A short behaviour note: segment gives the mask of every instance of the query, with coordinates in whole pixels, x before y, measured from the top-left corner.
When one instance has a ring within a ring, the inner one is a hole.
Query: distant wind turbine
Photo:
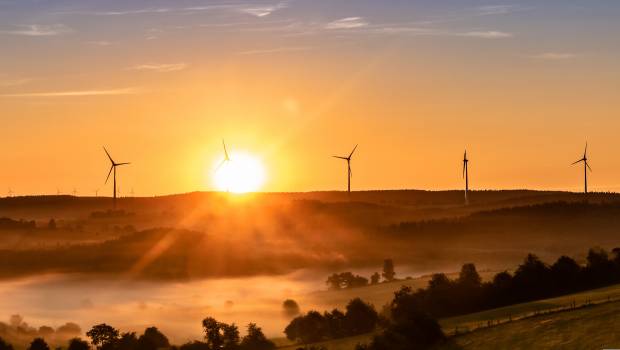
[[[465,198],[465,204],[468,204],[468,193],[469,189],[468,172],[468,164],[469,160],[467,158],[467,151],[465,150],[463,161],[463,177],[465,180],[465,190],[464,194]]]
[[[222,140],[223,149],[224,153],[224,158],[220,164],[218,166],[216,170],[217,170],[227,163],[231,161],[231,160],[227,151],[227,148],[224,140]]]
[[[119,166],[132,164],[128,162],[121,163],[117,163],[114,161],[105,147],[103,147],[105,152],[109,159],[111,163],[111,167],[106,179],[105,183],[106,185],[112,172],[114,172],[113,181],[114,185],[113,190],[113,206],[115,210],[116,208],[117,190],[116,169]]]
[[[574,165],[581,162],[585,163],[584,164],[584,193],[588,194],[588,183],[587,179],[588,169],[591,173],[592,170],[589,165],[588,162],[587,155],[587,151],[588,145],[586,141],[585,151],[584,149],[584,151],[583,158],[580,159],[571,164]]]
[[[77,190],[74,188],[72,192],[73,196],[77,196]]]
[[[8,197],[12,197],[14,193],[12,189],[13,188],[9,188],[8,191]]]
[[[347,190],[349,194],[351,191],[351,180],[352,176],[351,163],[352,156],[358,146],[357,144],[347,157],[337,156],[332,156],[335,158],[342,159],[347,161]]]
[[[224,153],[224,158],[220,164],[218,166],[215,171],[217,172],[221,167],[229,163],[231,160],[228,153],[226,145],[224,140],[222,140],[222,144]],[[230,188],[226,188],[226,192],[230,192]]]

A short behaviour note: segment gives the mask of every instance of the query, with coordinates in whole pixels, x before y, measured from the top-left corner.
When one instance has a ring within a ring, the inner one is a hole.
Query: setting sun
[[[213,181],[217,190],[238,193],[254,192],[261,189],[265,180],[265,171],[262,162],[256,157],[247,153],[236,153],[232,152],[229,160],[223,160],[219,162],[213,176]]]

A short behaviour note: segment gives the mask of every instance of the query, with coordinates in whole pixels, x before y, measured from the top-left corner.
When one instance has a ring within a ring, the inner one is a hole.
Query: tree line
[[[369,279],[359,275],[356,275],[350,272],[336,273],[333,274],[328,277],[326,283],[330,290],[335,290],[353,288],[362,287],[370,285],[375,285],[381,283],[381,277],[383,277],[383,282],[392,282],[397,280],[393,261],[392,259],[385,259],[383,267],[383,271],[380,275],[377,271],[371,275]]]
[[[124,350],[156,350],[160,349],[181,350],[272,350],[276,348],[274,343],[267,339],[260,327],[252,323],[247,326],[247,334],[241,338],[238,327],[234,324],[227,324],[208,317],[202,321],[204,336],[203,341],[194,341],[178,346],[171,345],[167,337],[155,327],[146,328],[143,334],[138,336],[135,332],[129,332],[121,333],[118,329],[106,324],[94,325],[86,334],[91,342],[78,338],[74,338],[69,341],[66,348],[68,350]],[[50,350],[50,347],[42,337],[35,337],[26,350]],[[13,346],[0,337],[0,350],[14,350]]]
[[[483,282],[474,265],[470,263],[463,265],[457,279],[452,280],[442,273],[432,275],[427,287],[411,293],[411,301],[417,309],[438,318],[460,315],[529,301],[558,296],[620,283],[620,248],[613,249],[611,255],[602,248],[593,248],[588,251],[585,265],[581,265],[570,257],[562,256],[549,266],[533,254],[529,254],[513,273],[506,271],[498,273],[490,282]]]

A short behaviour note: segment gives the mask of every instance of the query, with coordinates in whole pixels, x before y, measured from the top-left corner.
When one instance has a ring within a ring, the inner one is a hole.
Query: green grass
[[[560,312],[522,319],[488,328],[482,328],[466,334],[455,337],[447,344],[441,346],[436,350],[473,349],[585,349],[620,348],[620,302],[613,302],[564,312]],[[458,325],[460,330],[471,329],[486,325],[488,321],[507,321],[510,316],[514,319],[525,316],[531,316],[534,312],[569,306],[573,301],[579,306],[587,301],[599,302],[608,299],[620,299],[620,284],[604,288],[563,296],[514,305],[440,320],[445,332],[452,333]],[[373,335],[360,336],[324,342],[315,345],[324,345],[330,350],[353,350],[357,344],[369,341]],[[393,283],[380,286],[356,289],[344,292],[347,297],[355,297],[354,291],[363,291],[366,296],[371,296],[370,300],[383,299],[385,292],[396,287]],[[294,349],[298,347],[280,339],[278,343],[282,349]],[[415,279],[407,282],[418,284],[423,284],[422,280]],[[333,298],[333,293],[324,292]]]
[[[475,350],[496,349],[598,349],[620,348],[620,302],[613,302],[579,309],[573,311],[561,312],[529,318],[485,329],[480,329],[470,333],[452,338],[449,343],[440,346],[435,350],[477,349]]]
[[[470,314],[466,315],[453,317],[440,320],[440,323],[446,332],[451,332],[455,330],[457,326],[461,329],[476,327],[480,325],[484,325],[489,321],[506,320],[510,317],[516,317],[530,314],[547,309],[551,309],[568,306],[574,301],[578,305],[583,304],[588,300],[595,301],[601,301],[608,298],[616,299],[620,299],[620,284],[602,288],[563,296],[508,306]]]

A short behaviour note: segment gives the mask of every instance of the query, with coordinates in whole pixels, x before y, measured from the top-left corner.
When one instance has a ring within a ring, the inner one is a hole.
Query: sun
[[[217,167],[213,176],[213,181],[217,190],[235,193],[240,193],[255,192],[260,190],[264,184],[265,180],[265,169],[260,159],[248,153],[242,152],[230,153],[230,160],[226,161],[221,160],[217,163]]]

